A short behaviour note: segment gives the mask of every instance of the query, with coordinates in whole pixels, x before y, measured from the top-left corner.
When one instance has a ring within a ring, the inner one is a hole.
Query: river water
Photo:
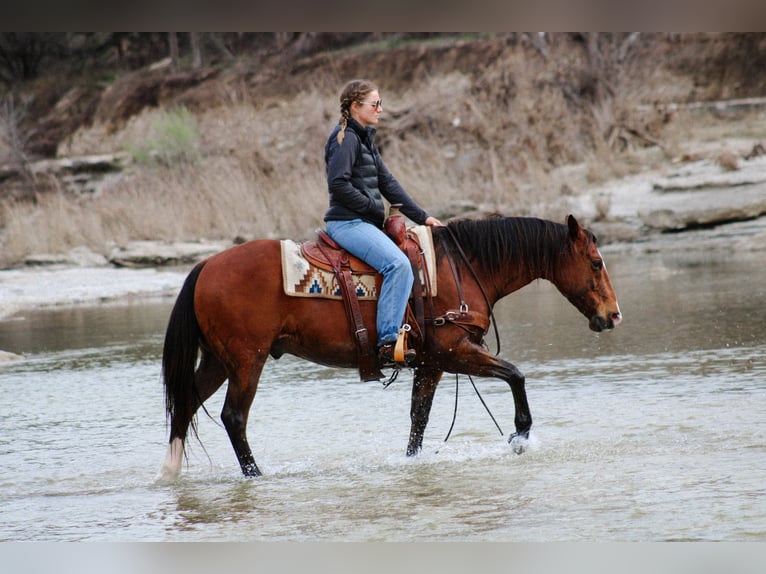
[[[711,258],[615,253],[606,257],[625,319],[615,332],[592,334],[585,320],[547,282],[534,283],[497,306],[503,354],[525,373],[534,424],[527,453],[517,457],[506,444],[513,420],[513,399],[504,382],[487,379],[474,381],[503,432],[497,429],[466,378],[446,376],[439,388],[420,457],[406,458],[410,376],[404,373],[390,387],[358,381],[355,371],[330,369],[288,357],[267,364],[249,421],[250,444],[264,477],[243,479],[219,417],[223,390],[207,402],[212,418],[200,416],[201,445],[192,441],[188,464],[176,484],[157,484],[154,479],[165,454],[166,431],[159,363],[164,330],[172,300],[136,301],[120,306],[79,307],[19,313],[0,322],[0,349],[25,355],[23,360],[0,364],[0,541],[654,541],[677,540],[745,541],[766,539],[766,267],[760,254]],[[444,443],[455,410],[457,388],[457,416],[450,439]]]

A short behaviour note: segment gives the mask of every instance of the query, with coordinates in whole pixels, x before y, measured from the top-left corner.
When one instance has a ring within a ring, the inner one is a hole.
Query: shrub
[[[127,150],[135,162],[145,164],[155,161],[166,166],[172,166],[178,164],[194,164],[200,159],[199,130],[197,119],[186,107],[178,107],[168,110],[163,110],[151,124],[149,140],[143,146],[129,146]]]

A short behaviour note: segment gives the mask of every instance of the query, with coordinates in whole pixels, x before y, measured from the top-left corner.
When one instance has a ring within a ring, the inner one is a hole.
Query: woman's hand
[[[440,220],[432,216],[430,216],[425,220],[425,225],[430,226],[439,227],[444,225]]]

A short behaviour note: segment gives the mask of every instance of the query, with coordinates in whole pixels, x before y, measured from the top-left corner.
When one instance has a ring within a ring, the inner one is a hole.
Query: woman
[[[378,356],[381,366],[395,366],[393,355],[394,347],[403,319],[414,278],[409,260],[382,229],[385,216],[383,197],[392,204],[401,204],[401,212],[417,224],[440,226],[441,222],[428,214],[414,202],[386,167],[374,143],[374,138],[382,109],[382,102],[377,88],[371,82],[364,80],[353,80],[344,87],[340,96],[340,122],[332,131],[325,146],[325,158],[330,198],[330,205],[324,217],[327,232],[338,244],[376,269],[383,277],[377,310]],[[405,356],[406,364],[412,364],[416,358],[414,350],[408,350]]]

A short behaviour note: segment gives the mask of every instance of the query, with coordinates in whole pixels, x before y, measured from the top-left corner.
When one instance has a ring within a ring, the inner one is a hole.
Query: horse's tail
[[[194,297],[197,280],[205,262],[196,265],[187,277],[179,294],[170,316],[164,342],[162,362],[162,369],[165,395],[166,413],[171,425],[170,440],[177,438],[185,439],[190,424],[196,435],[196,426],[193,415],[196,409],[198,397],[194,384],[194,376],[201,337],[201,332],[194,308]]]

